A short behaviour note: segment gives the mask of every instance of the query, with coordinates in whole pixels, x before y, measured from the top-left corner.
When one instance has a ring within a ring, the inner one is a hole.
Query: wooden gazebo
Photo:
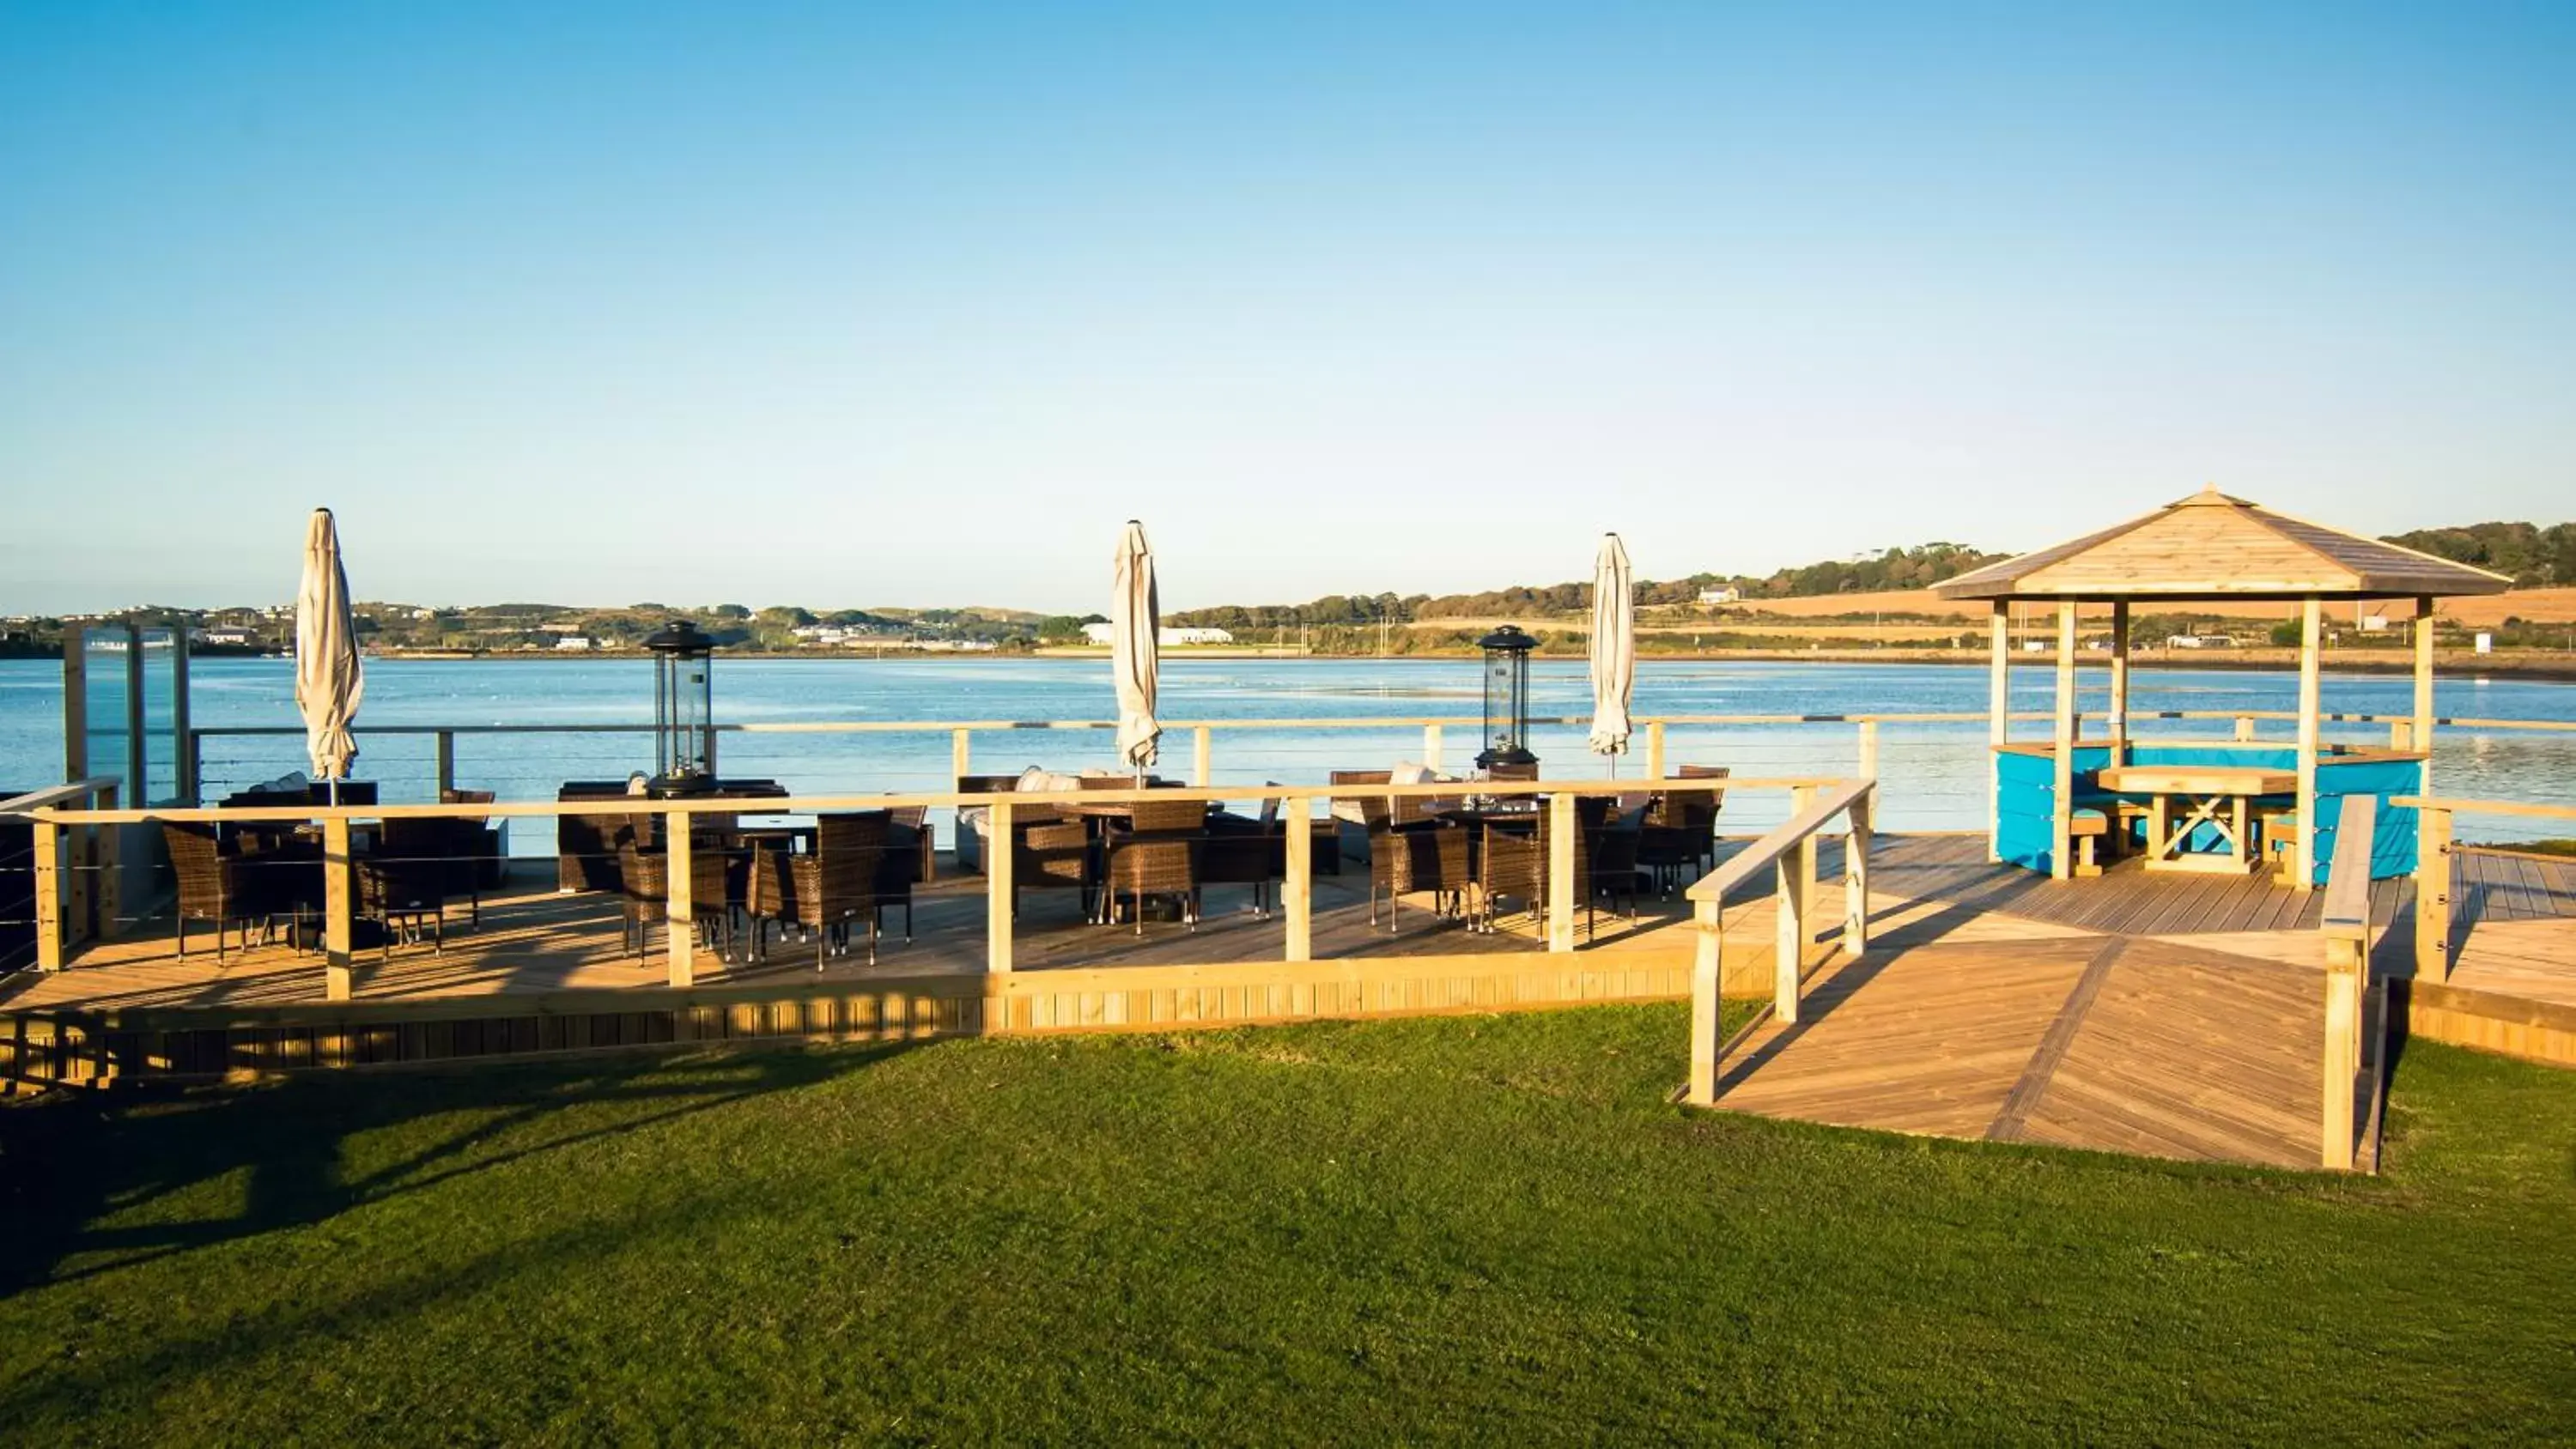
[[[2296,844],[2290,878],[2304,890],[2314,883],[2321,852],[2318,801],[2322,608],[2327,601],[2415,599],[2411,749],[2412,773],[2411,792],[2427,790],[2433,718],[2434,602],[2438,597],[2497,593],[2511,587],[2509,578],[2426,554],[2275,513],[2212,488],[2115,527],[1971,572],[1935,586],[1943,598],[1989,600],[1992,604],[1990,842],[1995,857],[2041,865],[2059,879],[2072,874],[2072,833],[2081,790],[2076,694],[2080,606],[2107,604],[2111,610],[2109,739],[2098,751],[2113,767],[2129,764],[2129,630],[2132,605],[2271,601],[2301,605],[2297,743],[2288,765],[2295,774]],[[2055,709],[2046,805],[2046,851],[2009,849],[2005,752],[2009,745],[2010,610],[2017,602],[2057,604]]]

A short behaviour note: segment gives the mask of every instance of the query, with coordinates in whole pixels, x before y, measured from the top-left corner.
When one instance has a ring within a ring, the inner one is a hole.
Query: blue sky
[[[1121,519],[1143,517],[1162,556],[1166,607],[1572,579],[1615,527],[1648,577],[1767,567],[1934,538],[2033,547],[2217,483],[2278,508],[2368,531],[2571,512],[2576,458],[2576,6],[2019,6],[1596,4],[1555,6],[125,5],[0,5],[0,513],[12,538],[0,612],[288,598],[307,507],[336,508],[360,595],[408,599],[1096,606]]]

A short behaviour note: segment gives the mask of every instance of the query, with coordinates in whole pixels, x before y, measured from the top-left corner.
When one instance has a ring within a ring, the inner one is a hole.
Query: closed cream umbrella
[[[363,675],[349,593],[333,516],[328,509],[315,509],[309,521],[296,608],[296,702],[307,728],[308,751],[314,773],[330,782],[332,802],[336,805],[337,787],[359,752],[350,730],[363,694]]]
[[[1635,662],[1632,570],[1623,543],[1615,533],[1605,534],[1596,557],[1589,659],[1594,699],[1593,720],[1588,745],[1593,752],[1610,756],[1614,775],[1617,755],[1627,749],[1632,729],[1630,712]]]
[[[1158,694],[1159,610],[1153,557],[1141,523],[1131,520],[1126,524],[1115,558],[1110,620],[1113,673],[1118,705],[1116,744],[1121,760],[1142,775],[1156,761],[1160,726],[1155,715]]]

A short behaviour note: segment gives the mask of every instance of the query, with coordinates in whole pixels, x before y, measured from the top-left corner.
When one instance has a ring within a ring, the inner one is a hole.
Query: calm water
[[[1106,666],[1100,660],[718,660],[715,705],[722,721],[1104,719],[1115,712]],[[368,724],[628,724],[650,720],[650,671],[640,660],[380,661],[369,664],[358,775],[381,781],[386,800],[429,798],[432,744],[427,737],[368,736]],[[1186,660],[1164,664],[1162,714],[1168,719],[1469,716],[1479,708],[1476,667],[1470,660]],[[1641,662],[1637,714],[1829,714],[1984,710],[1985,671],[1951,666]],[[950,738],[921,735],[725,735],[720,752],[726,773],[774,778],[799,791],[945,788]],[[1884,817],[1892,828],[1963,828],[1982,824],[1983,723],[1883,728]],[[648,736],[577,733],[459,737],[458,780],[515,798],[549,798],[565,778],[616,778],[651,764]],[[1216,783],[1320,782],[1330,769],[1378,767],[1422,755],[1422,732],[1407,730],[1227,730],[1216,734]],[[2436,767],[2445,794],[2576,803],[2576,734],[2444,732]],[[1670,760],[1727,764],[1743,775],[1849,770],[1856,741],[1849,725],[1672,729]],[[33,787],[60,778],[60,666],[45,661],[0,661],[0,786]],[[297,726],[287,661],[202,659],[193,666],[196,724]],[[2295,704],[2295,678],[2285,674],[2140,668],[2133,689],[2135,709],[2286,710]],[[2436,691],[2440,713],[2492,718],[2576,720],[2576,685],[2443,680]],[[1108,732],[1002,732],[976,736],[974,767],[996,773],[1035,764],[1067,769],[1111,764]],[[300,737],[208,739],[202,769],[209,796],[303,766]],[[2388,714],[2409,708],[2410,684],[2393,676],[2328,676],[2327,709]],[[1534,665],[1534,713],[1573,716],[1589,711],[1589,681],[1579,660]],[[1537,729],[1534,744],[1551,774],[1605,774],[1577,726]],[[2047,709],[2052,672],[2031,666],[2016,671],[2016,709]],[[1738,827],[1779,817],[1780,803],[1746,796],[1727,811]],[[1187,776],[1192,742],[1186,734],[1165,737],[1164,773]],[[1459,769],[1476,749],[1473,729],[1448,729],[1445,764]],[[2329,738],[2384,743],[2383,727],[2329,728]],[[2225,723],[2148,724],[2140,729],[2223,734]],[[2105,707],[2101,672],[2086,672],[2084,708]],[[2483,838],[2513,833],[2502,820],[2479,823]],[[520,847],[543,849],[542,831],[527,830]]]

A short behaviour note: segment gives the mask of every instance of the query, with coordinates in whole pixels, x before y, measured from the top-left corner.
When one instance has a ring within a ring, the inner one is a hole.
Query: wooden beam
[[[1443,727],[1436,722],[1423,725],[1423,763],[1436,774],[1441,770],[1444,750]]]
[[[2330,961],[2342,961],[2346,945],[2366,954],[2370,928],[2370,884],[2372,849],[2376,826],[2376,796],[2352,795],[2341,798],[2326,891],[2320,903],[2320,929],[2330,945]]]
[[[1810,832],[1791,847],[1790,856],[1796,862],[1802,901],[1812,902],[1818,900],[1816,858],[1813,840],[1815,832]],[[1792,820],[1801,817],[1814,809],[1817,797],[1817,790],[1811,786],[1797,786],[1791,790],[1790,813]],[[1813,942],[1815,922],[1811,916],[1801,921],[1805,934],[1800,938],[1801,954]]]
[[[1549,851],[1547,863],[1548,920],[1547,929],[1547,950],[1553,953],[1571,953],[1575,948],[1576,865],[1579,826],[1573,795],[1559,790],[1549,798]]]
[[[994,794],[987,808],[988,835],[982,851],[987,899],[987,972],[994,977],[1007,977],[1013,969],[1015,839],[1014,804],[1008,794]]]
[[[2436,628],[2434,616],[2435,598],[2423,596],[2417,599],[2417,615],[2413,630],[2413,660],[2412,739],[2410,747],[2426,756],[2420,767],[2418,793],[2429,796],[2434,793],[2432,756],[2435,737],[2434,676]]]
[[[1207,725],[1194,726],[1193,784],[1203,788],[1212,784],[1212,732]]]
[[[694,912],[693,830],[691,816],[683,811],[668,811],[663,815],[666,873],[666,953],[668,985],[685,990],[694,985]]]
[[[325,881],[324,936],[326,963],[326,1001],[349,1001],[353,994],[353,863],[349,817],[337,810],[323,819]]]
[[[1694,901],[1695,944],[1691,1007],[1691,1069],[1686,1101],[1704,1106],[1714,1103],[1721,1035],[1723,938],[1722,903],[1715,900]]]
[[[1990,676],[1988,778],[1985,803],[1988,822],[1988,862],[2000,862],[2000,757],[1996,749],[2009,741],[2009,672],[2010,668],[2009,603],[1999,598],[1992,603],[1990,614]]]
[[[2415,939],[2416,979],[2438,985],[2446,983],[2449,974],[2453,873],[2453,816],[2447,809],[2425,805],[2418,810],[2418,863],[2416,872]]]
[[[434,764],[437,798],[443,799],[456,788],[455,757],[455,736],[452,730],[441,729],[434,738]]]
[[[1314,826],[1313,797],[1296,793],[1283,798],[1280,812],[1286,828],[1284,879],[1282,885],[1282,902],[1286,919],[1285,960],[1302,963],[1312,959],[1312,895]]]
[[[1646,728],[1648,761],[1647,772],[1649,777],[1655,779],[1666,778],[1665,724],[1660,720],[1648,721]]]
[[[2325,1011],[2321,1081],[2321,1165],[2328,1170],[2349,1170],[2354,1166],[2356,1077],[2359,1069],[2358,1050],[2362,977],[2358,971],[2340,968],[2325,972]]]
[[[2054,700],[2051,861],[2051,877],[2062,881],[2072,877],[2073,756],[2076,737],[2076,689],[2077,605],[2071,600],[2059,604]]]
[[[91,935],[103,941],[119,934],[121,903],[121,845],[124,828],[114,825],[99,825],[89,831],[88,861],[92,882],[88,888],[89,907],[92,913]],[[116,809],[120,801],[121,785],[112,780],[98,786],[93,793],[94,804],[103,809]]]
[[[2300,826],[2294,845],[2294,887],[2302,891],[2313,890],[2316,860],[2316,774],[2320,732],[2320,697],[2322,616],[2320,600],[2313,597],[2302,600],[2298,693],[2298,730],[2296,750],[2296,810]]]
[[[61,828],[53,821],[39,818],[33,825],[34,896],[37,963],[40,972],[57,972],[63,969],[65,956],[60,871],[62,848]]]
[[[971,729],[959,727],[952,730],[952,790],[958,789],[964,777],[971,772]]]
[[[1843,952],[1847,958],[1858,958],[1865,954],[1869,927],[1868,884],[1868,860],[1874,805],[1874,792],[1853,802],[1848,812],[1849,828],[1845,844]]]
[[[2110,652],[2109,734],[2112,746],[2112,764],[2127,764],[2130,703],[2130,604],[2126,601],[2116,601],[2112,607],[2112,642]]]
[[[1775,862],[1776,920],[1775,939],[1774,1016],[1784,1025],[1798,1022],[1799,995],[1808,933],[1806,918],[1808,896],[1799,856],[1812,850],[1812,833]]]
[[[87,671],[84,625],[67,626],[64,638],[63,682],[64,780],[77,781],[89,778],[86,677]]]
[[[1858,723],[1857,730],[1857,778],[1873,781],[1879,780],[1879,738],[1877,721],[1864,719]]]

